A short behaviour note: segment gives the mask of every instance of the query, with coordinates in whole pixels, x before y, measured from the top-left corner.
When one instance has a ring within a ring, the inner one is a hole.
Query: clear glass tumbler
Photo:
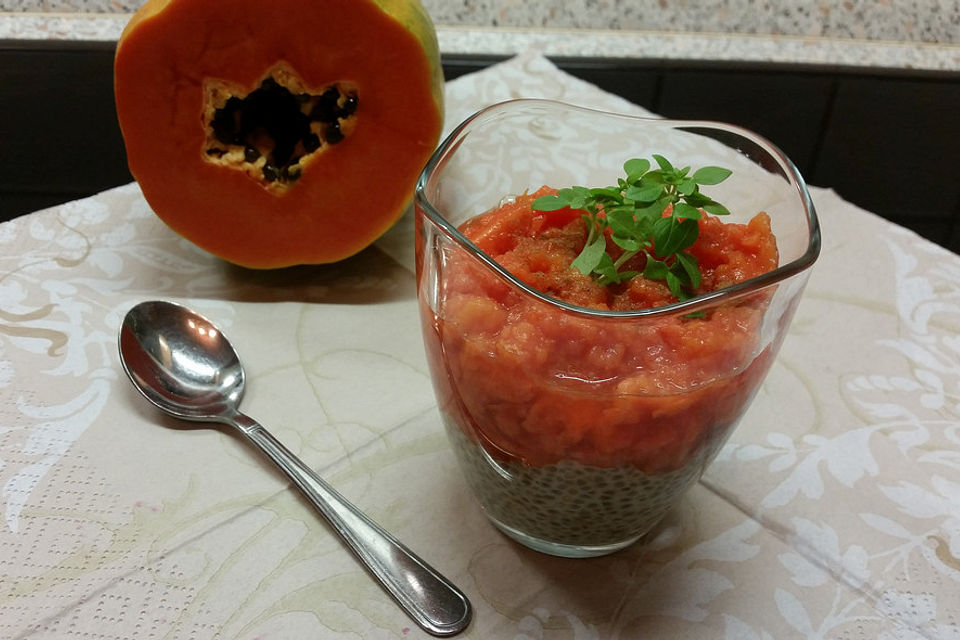
[[[423,334],[438,405],[451,443],[467,480],[487,517],[507,535],[536,550],[565,557],[587,557],[614,552],[636,542],[654,526],[700,476],[746,410],[769,369],[786,334],[820,246],[818,220],[802,178],[786,155],[756,134],[727,124],[642,118],[596,111],[545,100],[515,100],[487,107],[462,123],[440,146],[422,173],[415,193],[417,282]],[[769,215],[779,254],[779,266],[764,275],[670,306],[626,312],[600,311],[566,304],[524,284],[466,238],[458,228],[467,220],[515,196],[541,187],[600,186],[614,183],[626,159],[662,154],[678,166],[725,166],[734,172],[709,194],[729,208],[732,222],[745,222],[761,211]]]

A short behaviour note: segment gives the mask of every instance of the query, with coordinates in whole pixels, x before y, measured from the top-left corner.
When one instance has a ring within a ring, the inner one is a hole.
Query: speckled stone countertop
[[[422,0],[436,24],[442,52],[450,54],[511,54],[533,48],[548,55],[569,56],[804,63],[960,72],[960,0],[787,0],[779,3],[756,0],[558,0],[547,3],[531,3],[525,0]],[[114,40],[143,0],[0,0],[0,39],[31,40],[41,39]]]

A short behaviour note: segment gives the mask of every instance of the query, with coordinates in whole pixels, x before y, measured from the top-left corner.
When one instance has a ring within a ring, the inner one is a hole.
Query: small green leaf
[[[704,194],[701,193],[697,190],[690,194],[684,196],[683,200],[692,206],[697,208],[701,208],[705,205],[713,202],[713,200]]]
[[[653,185],[633,186],[629,186],[624,192],[624,196],[636,202],[647,203],[656,201],[663,192],[663,184],[651,184]]]
[[[654,154],[652,156],[659,166],[663,172],[674,172],[675,170],[672,164],[664,157],[660,155]]]
[[[652,239],[655,220],[647,218],[637,221],[638,228],[637,237],[645,248],[650,249],[652,248]]]
[[[729,212],[726,207],[719,203],[712,202],[701,207],[707,212],[714,215],[729,215]]]
[[[687,196],[693,193],[697,190],[697,183],[693,179],[689,178],[684,178],[678,185],[678,192],[683,195]]]
[[[586,198],[590,197],[591,193],[591,190],[585,187],[579,186],[574,186],[570,188],[576,196]]]
[[[635,158],[627,161],[623,166],[624,171],[627,176],[626,182],[633,183],[649,170],[651,166],[649,160],[645,159]]]
[[[532,202],[532,209],[540,211],[555,211],[569,206],[567,201],[564,199],[554,195],[547,195],[539,197]]]
[[[671,271],[667,271],[665,278],[668,286],[672,294],[678,299],[683,300],[689,297],[683,289],[683,282]]]
[[[609,283],[617,283],[621,282],[621,275],[618,271],[611,257],[607,253],[603,253],[600,258],[599,262],[596,266],[593,271],[601,275],[602,279]]]
[[[673,215],[679,218],[690,219],[701,219],[701,215],[700,210],[684,202],[679,202],[674,205]]]
[[[675,261],[673,265],[670,268],[671,273],[677,278],[685,290],[689,288],[690,284],[690,280],[689,276],[679,261]]]
[[[657,220],[661,218],[668,203],[662,200],[659,200],[647,206],[636,209],[633,216],[639,221],[645,219]]]
[[[676,254],[677,262],[683,269],[686,274],[690,288],[695,289],[699,288],[702,281],[702,277],[697,260],[694,256],[685,251],[681,251]]]
[[[593,197],[588,188],[577,186],[575,186],[570,189],[569,202],[570,200],[570,207],[577,209],[585,209],[593,201]]]
[[[652,236],[654,247],[657,253],[661,257],[665,257],[669,254],[665,251],[670,242],[670,238],[675,221],[672,217],[668,217],[657,219],[653,224]]]
[[[637,252],[642,248],[640,243],[636,238],[614,234],[610,237],[616,245],[628,252]]]
[[[646,278],[654,280],[662,280],[666,278],[670,268],[663,262],[650,257],[648,257],[645,268],[642,275]]]
[[[636,233],[636,223],[632,208],[622,207],[618,207],[607,212],[607,222],[614,235],[631,236]]]
[[[661,229],[655,229],[655,249],[658,256],[664,258],[690,246],[695,242],[699,231],[699,226],[695,220],[691,219],[678,220],[671,218],[664,218],[671,224],[661,224]]]
[[[694,174],[693,178],[699,185],[715,185],[721,183],[732,174],[731,170],[719,167],[711,166],[699,168]]]
[[[571,264],[583,274],[587,275],[593,272],[601,262],[602,257],[606,255],[606,244],[604,234],[600,233],[594,238],[592,242],[584,246],[583,250]]]
[[[680,221],[673,235],[679,235],[678,241],[678,247],[671,253],[674,253],[692,246],[696,241],[699,234],[699,225],[695,219],[689,218]]]
[[[607,187],[605,188],[594,188],[589,190],[590,194],[595,197],[605,197],[613,200],[622,201],[622,195],[620,190],[612,187]]]

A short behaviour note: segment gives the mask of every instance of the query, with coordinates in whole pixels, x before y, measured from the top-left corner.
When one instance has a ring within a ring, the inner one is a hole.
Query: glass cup
[[[614,552],[636,542],[653,527],[701,475],[746,410],[769,369],[786,334],[820,246],[818,220],[802,178],[787,156],[756,134],[727,124],[642,118],[597,111],[551,101],[526,99],[492,105],[466,120],[440,145],[420,177],[415,193],[417,285],[424,341],[439,409],[457,459],[486,516],[505,534],[538,551],[566,557],[588,557]],[[601,186],[615,183],[627,158],[664,155],[676,166],[722,166],[733,170],[732,176],[708,192],[732,212],[726,220],[745,223],[758,212],[767,212],[778,245],[779,267],[761,276],[670,306],[634,311],[600,311],[564,303],[534,289],[512,275],[460,233],[459,225],[513,197],[542,187]]]

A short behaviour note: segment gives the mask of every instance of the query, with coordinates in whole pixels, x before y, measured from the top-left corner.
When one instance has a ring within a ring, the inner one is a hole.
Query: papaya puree
[[[647,475],[671,473],[716,450],[743,413],[770,365],[775,345],[760,345],[760,329],[769,294],[762,292],[719,304],[700,314],[666,313],[649,316],[588,315],[558,306],[524,292],[459,247],[444,255],[436,306],[425,314],[425,345],[444,419],[498,462],[534,467],[571,463],[601,468],[628,467]],[[591,309],[621,311],[661,307],[677,301],[665,283],[637,277],[623,284],[602,286],[569,265],[585,244],[585,225],[578,210],[533,211],[532,200],[552,191],[545,187],[463,223],[460,230],[483,251],[523,282],[553,298]],[[689,252],[696,257],[703,275],[699,292],[722,288],[774,269],[778,263],[777,247],[767,214],[761,212],[746,224],[734,224],[706,214],[699,222],[699,237]],[[614,258],[619,250],[609,241],[608,250]]]

